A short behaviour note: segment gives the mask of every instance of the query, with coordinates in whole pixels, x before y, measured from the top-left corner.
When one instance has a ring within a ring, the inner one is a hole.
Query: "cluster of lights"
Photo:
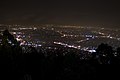
[[[38,44],[31,42],[22,41],[20,44],[22,46],[30,46],[37,47],[41,47],[43,45],[39,44]]]
[[[89,47],[83,47],[85,48],[81,48],[81,50],[87,51],[91,53],[96,52],[96,49],[89,49]]]
[[[60,37],[64,37],[68,38],[68,39],[72,37],[73,38],[77,37],[78,38],[80,37],[81,39],[81,37],[85,39],[81,40],[75,41],[81,43],[87,41],[97,38],[99,39],[102,38],[115,39],[119,41],[120,41],[120,40],[119,36],[115,36],[117,37],[111,35],[111,34],[106,33],[104,30],[104,28],[100,28],[102,29],[97,28],[96,29],[94,28],[90,27],[73,26],[68,25],[62,26],[58,25],[58,27],[64,28],[67,27],[66,29],[70,27],[78,28],[82,29],[80,28],[88,29],[92,31],[92,33],[94,33],[93,35],[89,33],[90,34],[86,34],[86,32],[82,34],[83,33],[79,34],[74,34],[72,31],[74,31],[74,29],[71,31],[63,30],[64,29],[60,30],[56,30],[58,29],[51,26],[55,26],[53,25],[45,25],[45,28],[44,26],[39,29],[45,29],[47,32],[47,29],[57,32],[63,36],[58,36]],[[16,36],[17,41],[20,41],[21,43],[21,45],[36,46],[40,46],[42,45],[38,44],[42,42],[39,42],[39,39],[37,43],[37,40],[33,42],[35,44],[30,43],[26,43],[28,42],[24,41],[25,36],[26,37],[30,39],[32,38],[30,37],[32,36],[28,35],[29,36],[23,35],[25,33],[19,32],[19,30],[23,31],[21,30],[35,30],[39,28],[35,28],[38,26],[31,26],[27,27],[19,25],[4,25],[0,24],[0,26],[7,26],[11,27],[11,29],[16,31],[17,32],[12,32],[12,34]],[[82,48],[81,46],[77,46],[73,45],[75,44],[71,45],[64,43],[57,41],[59,42],[54,42],[54,44],[57,44],[67,47],[79,49]],[[94,48],[93,50],[86,49],[86,51],[93,52],[95,52]],[[97,29],[100,29],[98,30],[96,30]],[[49,27],[51,28],[48,28]],[[102,30],[104,31],[101,31]]]
[[[36,30],[38,28],[35,27],[31,28],[33,27],[28,28],[24,27],[25,28],[12,28],[12,30]]]
[[[54,42],[54,44],[58,44],[63,46],[71,48],[80,49],[82,47],[80,46],[76,46],[67,44],[60,42]]]

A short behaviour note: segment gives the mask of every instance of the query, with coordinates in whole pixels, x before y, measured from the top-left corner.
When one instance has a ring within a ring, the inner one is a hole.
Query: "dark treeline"
[[[55,50],[57,51],[52,51],[46,50],[46,53],[45,53],[41,50],[39,50],[39,52],[33,47],[29,47],[25,50],[22,49],[19,42],[10,34],[8,30],[5,30],[2,35],[0,35],[1,40],[0,47],[0,74],[1,72],[0,79],[3,80],[8,80],[6,79],[15,80],[46,80],[50,79],[55,80],[64,80],[62,79],[71,80],[83,80],[87,79],[88,80],[102,78],[107,76],[106,73],[107,75],[110,71],[111,74],[109,74],[108,77],[113,75],[117,69],[117,68],[113,70],[114,72],[114,73],[111,73],[111,68],[108,68],[108,65],[104,66],[104,67],[99,64],[105,65],[103,64],[112,64],[117,65],[115,64],[120,64],[120,48],[118,48],[115,50],[113,50],[113,48],[107,44],[102,44],[98,46],[95,53],[91,53],[86,56],[83,54],[87,52],[84,52],[77,54],[73,51],[74,52],[70,51],[65,54],[62,48]],[[102,75],[101,73],[102,71]]]

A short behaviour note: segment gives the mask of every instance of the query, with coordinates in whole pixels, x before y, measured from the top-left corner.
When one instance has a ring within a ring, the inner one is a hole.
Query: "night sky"
[[[107,0],[109,1],[101,0],[81,0],[77,1],[73,0],[54,0],[40,1],[42,0],[37,1],[33,0],[34,1],[26,0],[1,0],[0,3],[0,23],[9,24],[14,24],[12,23],[21,24],[69,24],[71,25],[75,24],[85,26],[94,26],[111,27],[119,27],[120,29],[120,6],[119,2],[116,1],[118,0]]]

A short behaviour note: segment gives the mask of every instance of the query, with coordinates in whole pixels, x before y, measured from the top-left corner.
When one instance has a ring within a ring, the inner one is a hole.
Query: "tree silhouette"
[[[113,64],[120,64],[120,48],[119,46],[116,50],[116,52],[113,62]]]
[[[117,56],[120,57],[120,47],[118,47],[117,50]]]
[[[113,50],[112,47],[107,44],[102,43],[102,44],[99,45],[96,51],[99,57],[99,60],[100,64],[110,64],[110,63],[114,56],[113,54]]]

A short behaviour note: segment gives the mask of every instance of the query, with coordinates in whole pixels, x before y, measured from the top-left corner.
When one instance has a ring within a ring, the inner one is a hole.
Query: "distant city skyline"
[[[62,24],[75,25],[88,26],[92,26],[97,27],[95,26],[108,27],[118,27],[120,28],[120,8],[119,2],[118,2],[114,0],[109,1],[97,0],[89,1],[91,0],[81,0],[77,1],[73,0],[66,1],[62,0],[58,1],[54,0],[46,1],[31,1],[33,0],[28,1],[8,0],[3,0],[2,2],[1,0],[0,8],[1,12],[0,13],[0,23],[7,24]]]

